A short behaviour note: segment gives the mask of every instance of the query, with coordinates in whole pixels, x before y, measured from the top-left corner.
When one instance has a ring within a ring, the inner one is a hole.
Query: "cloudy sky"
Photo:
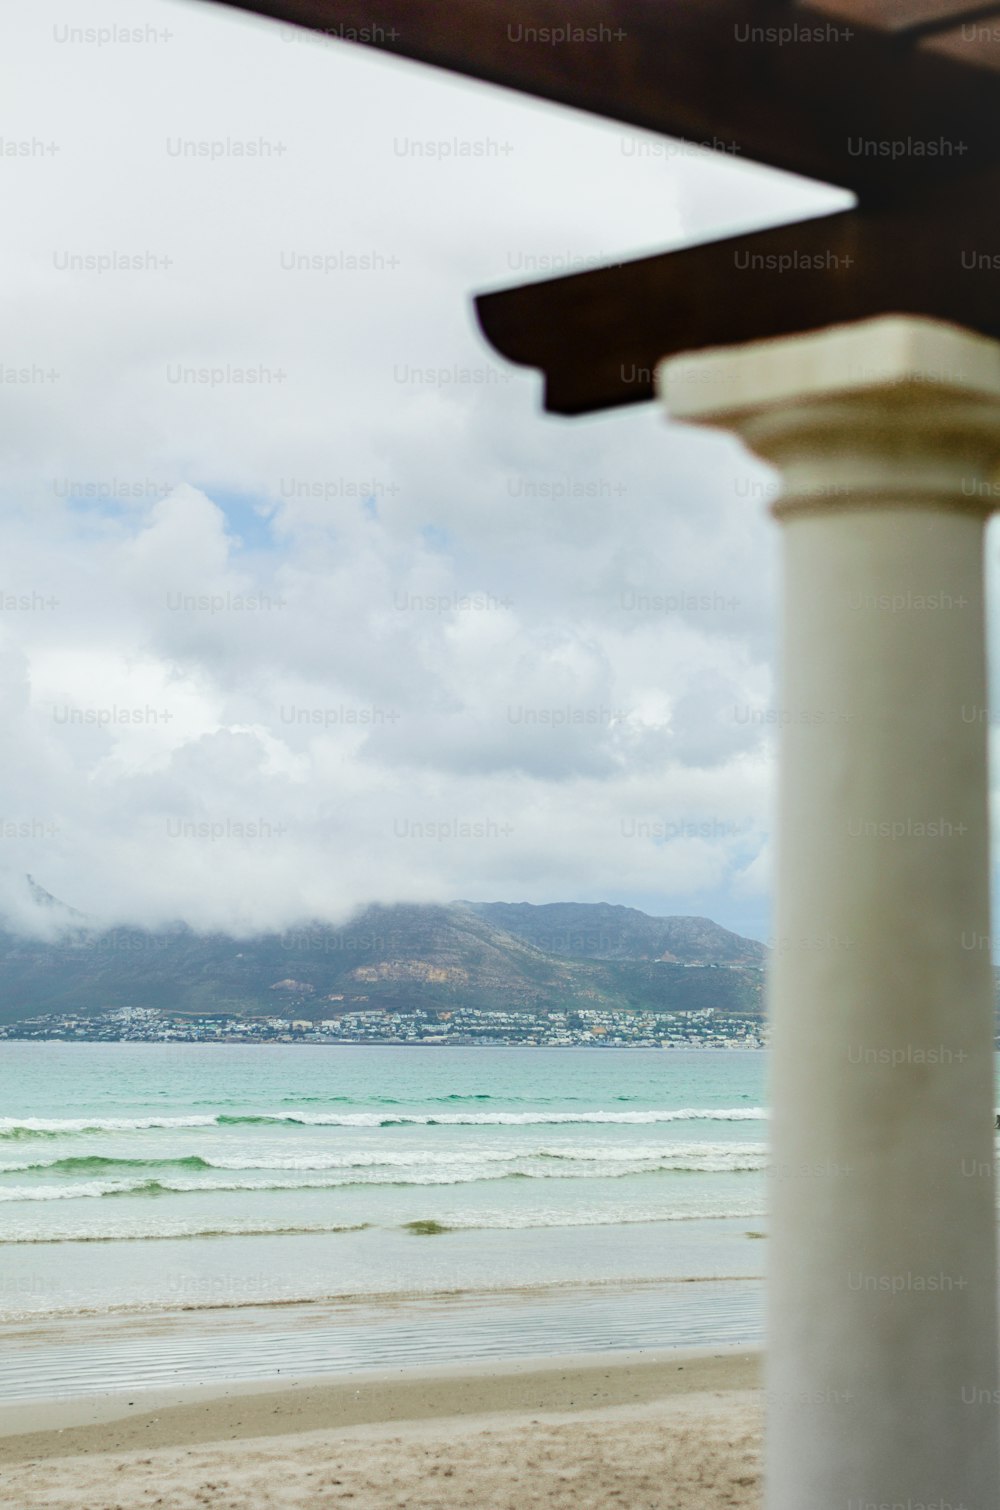
[[[774,477],[727,438],[666,423],[654,404],[578,421],[543,416],[537,376],[494,360],[471,316],[473,292],[839,207],[837,192],[191,0],[39,0],[0,19],[0,301],[0,446],[0,903],[13,908],[23,873],[96,918],[249,930],[315,916],[337,919],[368,900],[611,900],[662,913],[699,913],[767,938],[774,734],[753,718],[773,708],[776,529],[766,515]],[[464,143],[477,155],[418,155],[427,143]]]

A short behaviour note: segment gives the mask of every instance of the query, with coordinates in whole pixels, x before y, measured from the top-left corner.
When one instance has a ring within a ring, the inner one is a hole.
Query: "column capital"
[[[751,450],[783,470],[785,489],[773,508],[777,514],[833,508],[932,507],[988,514],[1000,505],[1000,479],[992,477],[1000,465],[1000,342],[941,321],[921,317],[886,316],[799,335],[689,354],[667,360],[657,369],[658,389],[671,419],[730,431],[740,436]]]

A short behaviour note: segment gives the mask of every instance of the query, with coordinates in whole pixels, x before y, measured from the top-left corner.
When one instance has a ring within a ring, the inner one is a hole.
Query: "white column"
[[[770,982],[772,1143],[766,1362],[768,1510],[873,1510],[877,1507],[998,1510],[1000,1489],[992,975],[990,949],[983,534],[1000,453],[1000,345],[938,321],[895,317],[671,360],[660,371],[671,417],[733,431],[782,473],[783,493],[776,505],[784,553],[783,653],[774,943]]]

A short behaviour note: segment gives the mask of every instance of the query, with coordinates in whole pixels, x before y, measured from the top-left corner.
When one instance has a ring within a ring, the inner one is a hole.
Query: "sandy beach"
[[[348,1505],[370,1510],[408,1506],[429,1510],[470,1506],[514,1510],[527,1506],[590,1510],[617,1505],[638,1510],[711,1510],[760,1504],[761,1407],[758,1354],[732,1349],[703,1349],[686,1352],[605,1355],[456,1370],[441,1368],[267,1384],[109,1395],[8,1405],[0,1413],[0,1499],[12,1505],[59,1510],[131,1510],[154,1505],[166,1510],[242,1510],[246,1505],[302,1510]]]

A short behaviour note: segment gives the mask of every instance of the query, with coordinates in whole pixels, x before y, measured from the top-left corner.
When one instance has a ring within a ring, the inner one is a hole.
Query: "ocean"
[[[29,1043],[7,1042],[0,1061],[0,1399],[108,1388],[125,1376],[131,1386],[488,1358],[760,1340],[767,1152],[766,1053],[750,1051]]]

